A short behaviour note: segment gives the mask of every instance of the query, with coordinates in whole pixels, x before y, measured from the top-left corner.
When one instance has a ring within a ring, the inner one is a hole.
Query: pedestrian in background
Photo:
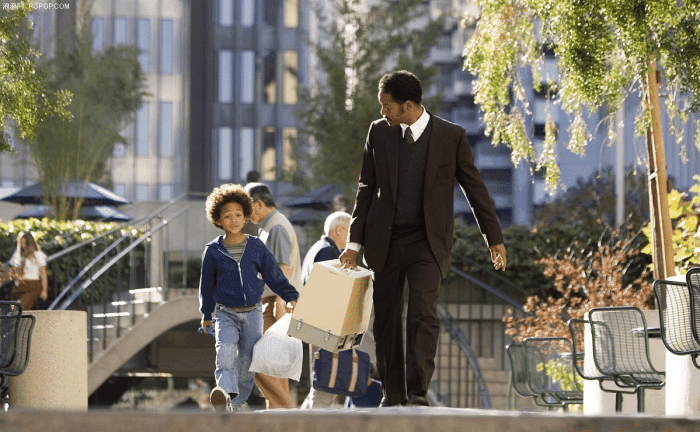
[[[18,236],[16,249],[10,260],[10,265],[14,267],[16,275],[16,282],[11,295],[11,300],[15,301],[19,301],[23,310],[31,310],[39,297],[43,300],[47,300],[48,296],[48,281],[46,269],[47,257],[40,248],[32,234],[26,230]]]
[[[341,251],[345,248],[351,218],[349,214],[343,211],[336,211],[327,217],[324,224],[324,233],[319,240],[314,243],[305,256],[302,268],[302,281],[305,286],[316,262],[338,259]],[[303,404],[302,408],[318,408],[338,406],[342,405],[337,395],[314,389],[312,386]],[[314,369],[313,370],[314,358],[313,354],[318,348],[310,344],[308,347],[308,361],[310,373],[311,383],[313,383]]]
[[[301,292],[301,261],[298,240],[291,222],[281,213],[277,209],[269,188],[264,183],[250,183],[245,186],[246,192],[250,195],[253,202],[252,206],[251,221],[257,224],[259,229],[259,237],[271,251],[285,275],[296,289]],[[256,384],[267,401],[267,408],[289,408],[293,406],[289,387],[289,380],[257,373],[255,380]],[[275,293],[266,288],[262,298],[262,302],[265,331],[286,313],[283,302]]]

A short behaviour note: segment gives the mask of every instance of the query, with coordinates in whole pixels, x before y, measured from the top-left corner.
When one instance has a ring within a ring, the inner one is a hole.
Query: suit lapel
[[[395,127],[389,127],[387,131],[386,148],[388,165],[392,196],[396,203],[397,191],[398,175],[399,153],[399,148],[401,137],[401,129],[400,125]]]
[[[442,149],[442,144],[444,141],[444,130],[439,120],[430,112],[432,125],[431,128],[431,134],[428,149],[424,183],[424,200],[432,190],[436,175]]]

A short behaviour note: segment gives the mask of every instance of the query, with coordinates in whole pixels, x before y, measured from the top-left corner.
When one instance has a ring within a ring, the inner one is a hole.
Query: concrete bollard
[[[32,333],[29,363],[24,373],[9,380],[10,409],[70,410],[75,411],[86,411],[88,407],[87,314],[83,311],[47,311],[40,310],[24,312],[36,316],[36,322]]]
[[[695,368],[689,355],[675,355],[666,349],[666,407],[665,411],[666,415],[679,416],[687,416],[700,414],[700,375],[700,370]]]

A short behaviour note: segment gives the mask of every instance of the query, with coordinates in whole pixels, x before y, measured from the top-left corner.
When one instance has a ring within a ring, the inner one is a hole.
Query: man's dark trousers
[[[406,402],[413,395],[425,396],[435,368],[435,357],[438,343],[439,325],[436,309],[441,279],[441,272],[428,243],[423,227],[409,227],[405,228],[393,227],[386,266],[379,272],[375,273],[374,282],[374,297],[375,319],[373,328],[376,346],[377,369],[383,384],[388,403],[393,406]],[[404,352],[402,319],[404,300],[404,287],[408,281],[409,296],[406,327],[406,356]]]

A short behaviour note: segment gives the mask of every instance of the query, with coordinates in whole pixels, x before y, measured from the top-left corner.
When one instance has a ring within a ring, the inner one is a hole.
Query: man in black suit
[[[411,405],[428,405],[427,392],[434,371],[440,323],[436,311],[440,283],[450,269],[450,256],[453,240],[453,187],[456,178],[470,203],[474,215],[490,251],[494,266],[498,271],[506,268],[506,252],[500,226],[492,201],[475,165],[465,130],[430,113],[421,105],[422,91],[420,81],[409,71],[387,73],[379,82],[379,98],[382,118],[372,123],[367,136],[355,205],[352,215],[348,244],[340,257],[343,266],[354,268],[357,264],[357,251],[364,245],[364,259],[374,274],[374,332],[378,370],[385,392],[382,406]],[[406,329],[406,350],[404,354],[402,317],[404,285],[407,280],[409,289]]]

